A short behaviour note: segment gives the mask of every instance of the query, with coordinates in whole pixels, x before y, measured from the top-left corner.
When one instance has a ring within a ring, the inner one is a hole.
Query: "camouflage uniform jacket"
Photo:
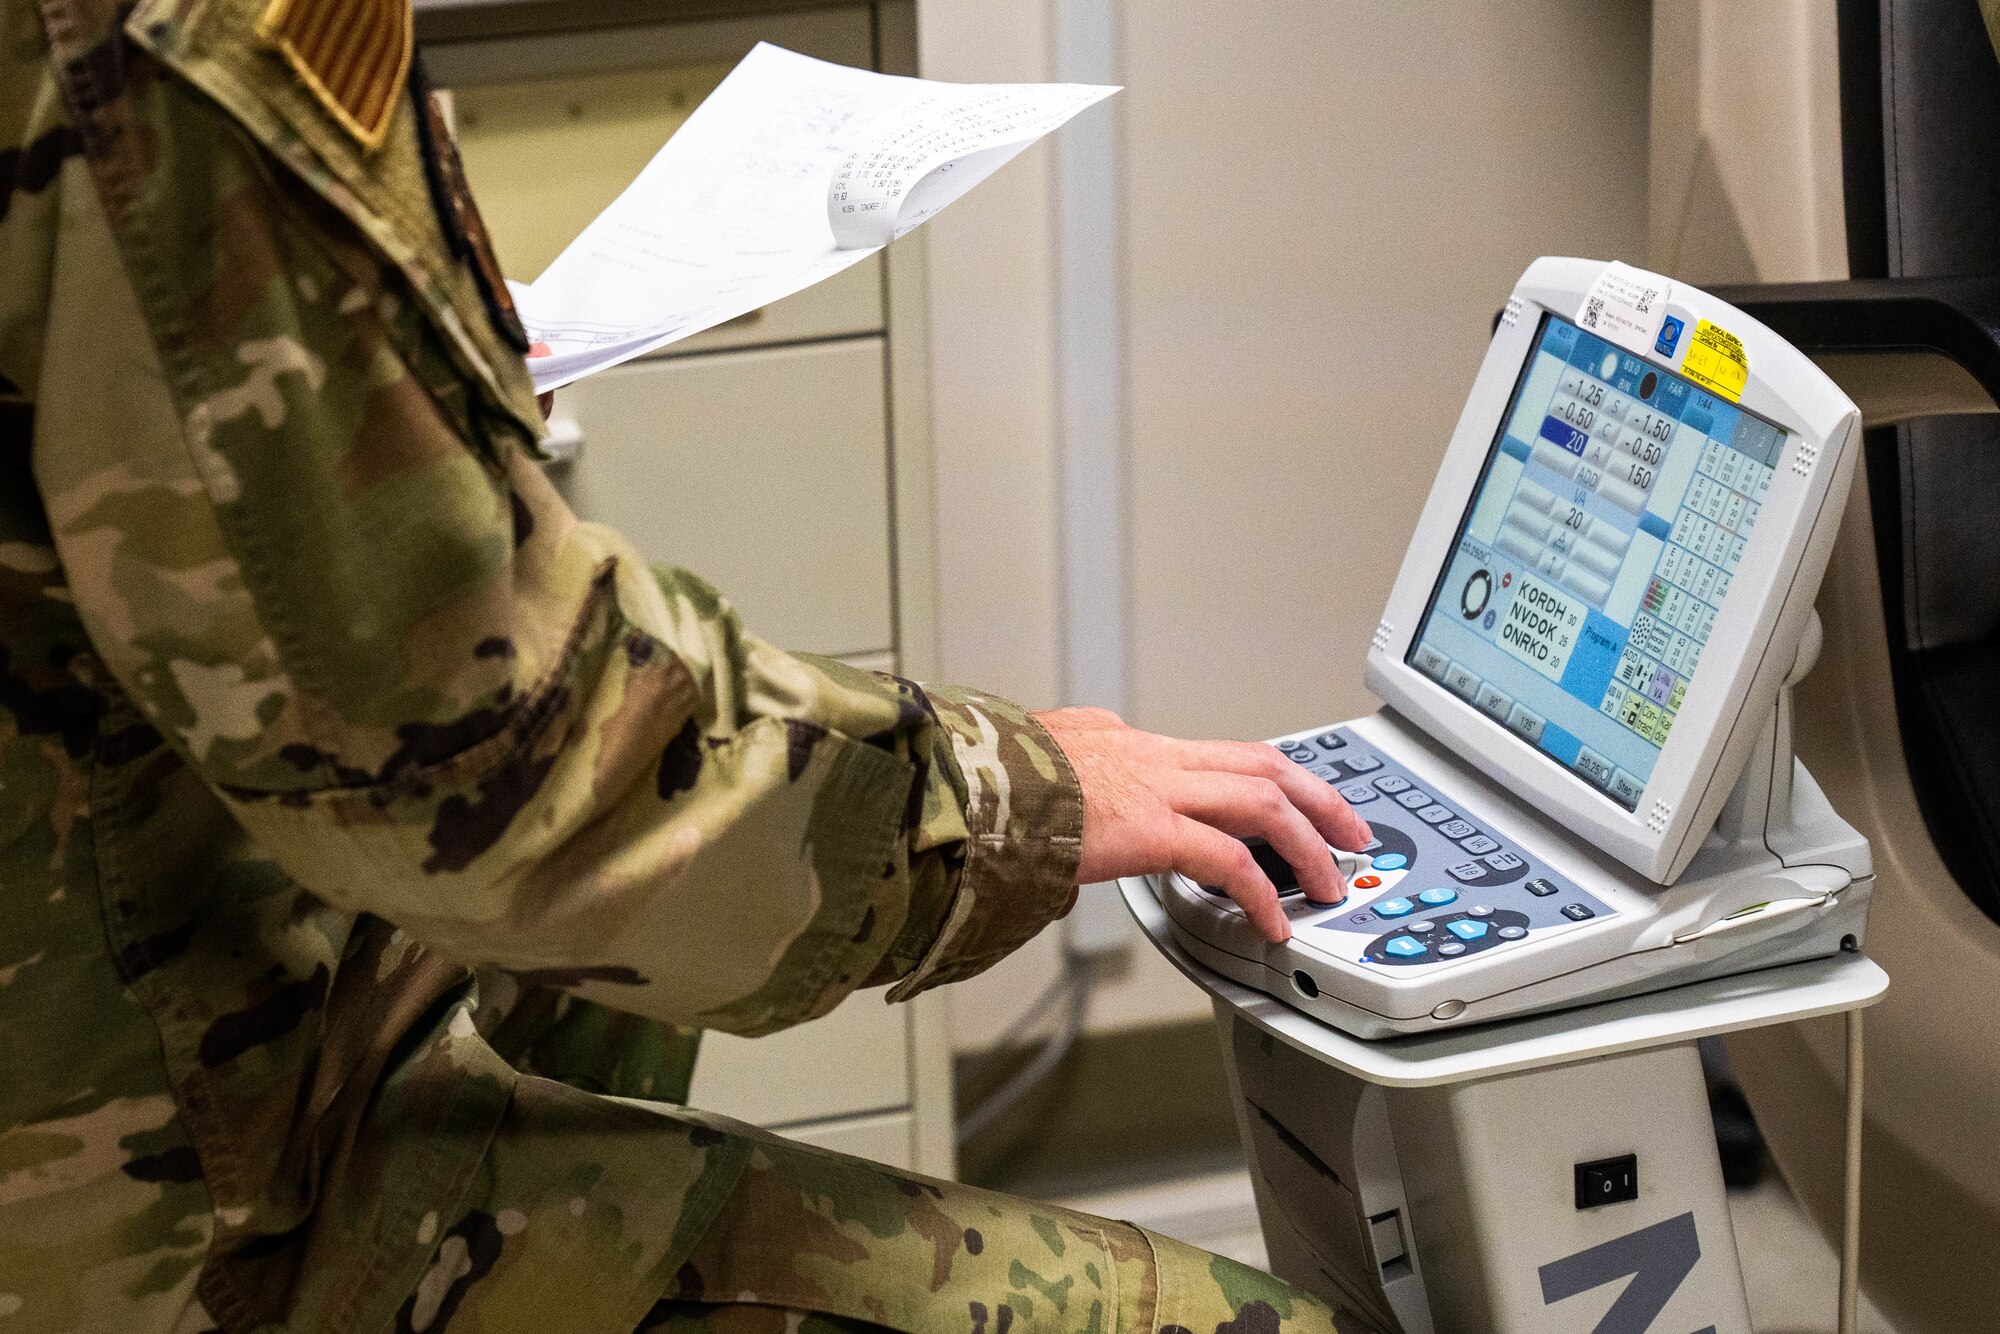
[[[617,534],[575,519],[534,460],[541,422],[510,326],[416,95],[398,78],[380,144],[366,144],[257,27],[270,0],[0,0],[0,1331],[250,1328],[310,1313],[318,1329],[386,1329],[422,1274],[504,1117],[522,1118],[517,1075],[473,1025],[474,965],[618,1014],[599,1087],[642,1094],[666,1023],[758,1034],[822,1014],[859,986],[893,983],[896,998],[978,971],[1066,910],[1074,891],[1082,813],[1073,777],[1048,736],[1012,704],[781,653],[743,631],[729,605],[688,572],[650,569]],[[574,1191],[564,1284],[572,1328],[626,1328],[667,1283],[742,1170],[743,1146],[684,1113],[685,1135],[622,1135],[636,1109],[605,1097],[537,1095],[530,1169]]]

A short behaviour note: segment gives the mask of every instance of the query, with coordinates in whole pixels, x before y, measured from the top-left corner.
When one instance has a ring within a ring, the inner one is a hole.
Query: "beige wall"
[[[1696,283],[1833,279],[1847,274],[1840,152],[1837,30],[1834,0],[1682,0],[1655,8],[1651,182],[1651,259],[1658,268]]]
[[[1360,682],[1364,647],[1485,344],[1491,318],[1527,261],[1546,253],[1643,258],[1645,243],[1648,7],[1642,0],[1334,0],[1246,5],[1131,3],[1126,5],[1135,604],[1135,719],[1162,730],[1261,736],[1372,709]]]
[[[929,267],[939,586],[937,663],[940,678],[971,682],[1042,708],[1058,703],[1054,341],[1053,229],[1049,206],[1049,144],[1026,151],[964,203],[927,224],[921,233]],[[963,81],[1040,81],[1050,77],[1046,12],[1041,0],[924,0],[919,6],[919,66],[925,77]]]
[[[1360,683],[1362,651],[1486,340],[1490,319],[1526,262],[1543,253],[1646,257],[1649,5],[1639,0],[1295,0],[1234,6],[1125,0],[1123,120],[1132,549],[1132,720],[1157,730],[1256,737],[1372,709]],[[1049,701],[1059,680],[1051,247],[1046,144],[928,228],[938,406],[942,673]],[[1048,65],[1045,0],[929,0],[920,9],[925,74],[948,78],[1037,78]],[[1095,992],[1090,1023],[1099,1030],[1202,1015],[1205,997],[1137,940]],[[955,1046],[973,1049],[998,1035],[1055,971],[1058,942],[1050,937],[951,994]]]

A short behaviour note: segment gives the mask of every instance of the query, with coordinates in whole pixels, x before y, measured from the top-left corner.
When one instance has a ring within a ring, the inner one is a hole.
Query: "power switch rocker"
[[[1575,1208],[1582,1210],[1609,1204],[1636,1200],[1638,1196],[1637,1163],[1636,1155],[1630,1154],[1619,1157],[1576,1165],[1574,1170]]]

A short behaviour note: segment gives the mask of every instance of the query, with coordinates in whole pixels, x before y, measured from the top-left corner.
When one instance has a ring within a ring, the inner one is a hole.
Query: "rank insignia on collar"
[[[271,0],[259,22],[258,33],[278,50],[331,117],[366,149],[378,148],[385,136],[407,77],[414,46],[412,0]]]

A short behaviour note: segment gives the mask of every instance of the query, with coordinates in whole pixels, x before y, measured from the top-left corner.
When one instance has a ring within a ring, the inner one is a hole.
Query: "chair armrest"
[[[1872,427],[1925,416],[2000,412],[2000,277],[1877,279],[1813,283],[1724,286],[1712,291],[1758,320],[1813,358],[1861,408],[1865,424]]]

